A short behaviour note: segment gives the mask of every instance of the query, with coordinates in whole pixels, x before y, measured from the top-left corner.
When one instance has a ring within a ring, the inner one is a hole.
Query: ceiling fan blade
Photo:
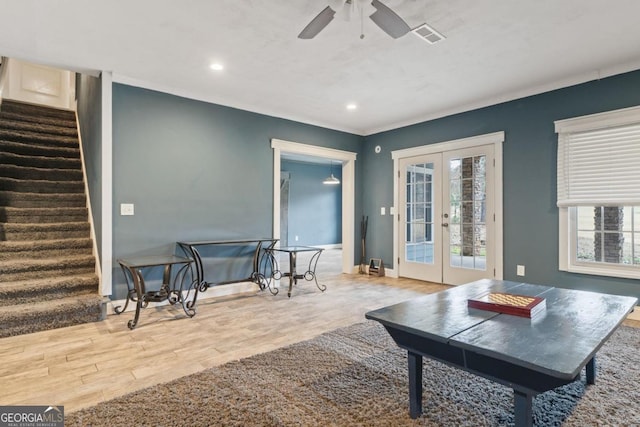
[[[312,39],[330,23],[334,19],[335,11],[330,7],[328,6],[316,16],[302,31],[298,36],[298,38],[303,39]]]
[[[408,33],[411,29],[405,21],[392,10],[378,0],[373,0],[371,3],[376,10],[370,17],[374,23],[390,36],[395,39],[396,39]]]

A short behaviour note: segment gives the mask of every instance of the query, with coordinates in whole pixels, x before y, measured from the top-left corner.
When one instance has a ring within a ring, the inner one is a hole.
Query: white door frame
[[[432,144],[392,151],[392,157],[394,164],[394,204],[397,216],[399,207],[399,176],[400,170],[399,159],[474,147],[484,145],[494,144],[495,168],[494,193],[495,199],[495,279],[503,279],[503,183],[502,166],[503,162],[502,151],[502,144],[505,138],[504,131]],[[393,256],[395,268],[391,270],[387,270],[387,274],[393,277],[398,277],[399,271],[397,264],[399,253],[399,221],[393,220]]]
[[[282,153],[301,154],[335,160],[342,161],[342,269],[343,273],[353,273],[355,268],[354,253],[355,207],[355,167],[356,153],[340,150],[287,141],[273,138],[271,142],[273,153],[274,168],[273,177],[273,238],[280,239],[280,181],[281,157]]]

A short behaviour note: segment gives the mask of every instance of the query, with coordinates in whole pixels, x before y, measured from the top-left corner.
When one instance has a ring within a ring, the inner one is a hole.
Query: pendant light
[[[336,185],[340,184],[340,180],[333,175],[332,170],[333,163],[331,161],[330,172],[330,176],[326,178],[323,182],[323,184],[328,185]]]

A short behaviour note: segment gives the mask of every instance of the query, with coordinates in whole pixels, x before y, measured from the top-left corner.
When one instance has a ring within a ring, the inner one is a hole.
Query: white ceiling
[[[354,17],[349,23],[337,16],[314,40],[301,40],[296,37],[306,24],[333,0],[1,0],[0,55],[78,70],[111,70],[116,81],[362,135],[366,135],[454,113],[640,68],[640,0],[382,0],[414,28],[425,21],[447,37],[444,41],[431,46],[410,33],[394,41],[365,16],[364,39],[360,39],[360,17]],[[212,61],[224,62],[226,69],[216,74],[208,68]],[[360,108],[347,112],[345,105],[355,101]]]

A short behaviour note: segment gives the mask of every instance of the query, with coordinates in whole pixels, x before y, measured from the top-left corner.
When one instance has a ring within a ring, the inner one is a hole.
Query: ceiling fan
[[[378,0],[372,0],[371,5],[377,10],[369,16],[374,23],[392,38],[396,39],[408,33],[412,30],[405,21],[391,9]],[[302,31],[297,37],[301,39],[312,39],[331,22],[341,6],[348,10],[355,8],[357,2],[362,13],[368,0],[338,0],[338,6],[329,5],[316,16]],[[361,38],[365,36],[361,35]]]

